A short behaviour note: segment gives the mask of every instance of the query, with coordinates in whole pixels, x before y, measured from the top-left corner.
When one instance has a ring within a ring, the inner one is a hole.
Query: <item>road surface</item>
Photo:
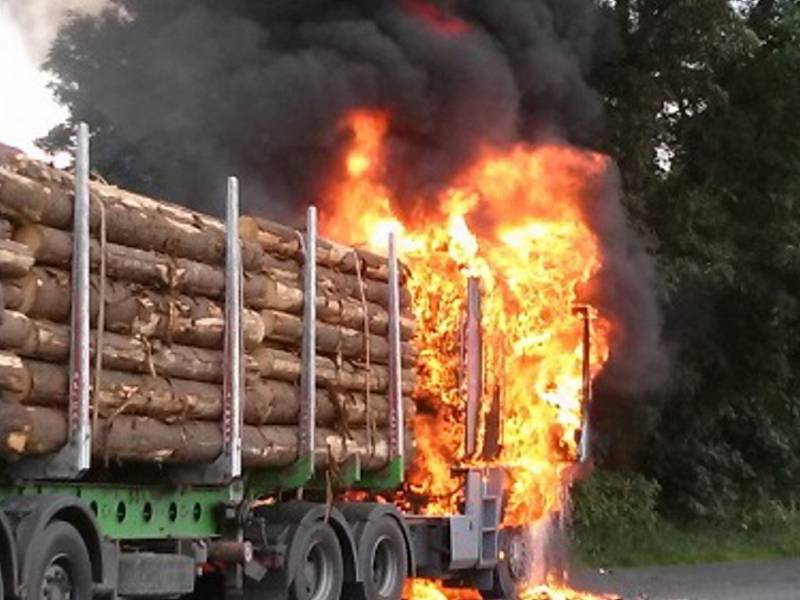
[[[629,600],[800,600],[800,560],[732,563],[706,565],[613,570],[605,573],[596,570],[580,572],[572,576],[570,582],[572,587],[589,591],[615,593]]]

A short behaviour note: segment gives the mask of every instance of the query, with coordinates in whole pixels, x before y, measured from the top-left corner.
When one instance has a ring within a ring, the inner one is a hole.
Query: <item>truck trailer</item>
[[[516,598],[525,585],[546,575],[547,550],[536,531],[557,526],[558,515],[532,528],[502,527],[507,473],[499,466],[452,465],[462,484],[460,511],[442,517],[407,513],[396,501],[414,452],[407,438],[407,410],[403,402],[400,278],[402,274],[394,237],[390,235],[388,257],[382,258],[388,287],[387,362],[388,431],[385,457],[379,469],[365,467],[365,456],[355,452],[336,462],[336,469],[322,468],[319,427],[317,292],[317,209],[309,208],[302,241],[302,351],[300,357],[297,450],[290,463],[274,467],[255,467],[243,459],[244,370],[242,245],[240,241],[238,181],[229,178],[224,233],[224,318],[222,412],[215,426],[222,443],[211,461],[153,466],[106,461],[99,452],[93,398],[93,349],[100,345],[92,330],[92,274],[105,266],[96,264],[92,251],[105,234],[90,223],[91,202],[88,128],[82,123],[77,132],[71,241],[70,324],[65,349],[69,357],[66,444],[54,451],[4,462],[0,490],[0,600],[87,600],[91,598],[234,598],[312,600],[400,600],[408,578],[433,578],[448,586],[476,589],[486,598]],[[482,406],[480,285],[476,279],[469,284],[464,345],[467,385],[465,404],[465,446],[470,454],[484,435],[482,447],[499,451],[499,406]],[[479,414],[494,425],[478,429]],[[138,435],[135,426],[126,435]]]

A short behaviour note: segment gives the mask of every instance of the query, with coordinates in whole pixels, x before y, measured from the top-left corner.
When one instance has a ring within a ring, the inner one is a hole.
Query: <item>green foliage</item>
[[[645,438],[638,453],[638,466],[662,485],[661,508],[670,515],[729,521],[742,509],[772,498],[786,503],[789,492],[800,487],[800,398],[797,392],[800,367],[800,115],[800,7],[796,1],[754,2],[742,17],[723,0],[617,1],[615,10],[624,30],[626,55],[603,73],[600,83],[609,98],[611,124],[606,148],[619,159],[632,214],[653,242],[664,283],[665,336],[673,357],[671,382],[654,401],[662,408],[649,439]]]
[[[659,517],[656,509],[660,486],[638,474],[625,474],[607,471],[597,471],[589,478],[575,486],[573,493],[573,527],[581,556],[590,562],[603,560],[621,540],[625,540],[625,544],[635,546],[646,542],[653,534],[659,523]]]
[[[800,556],[800,511],[796,505],[766,501],[741,511],[727,520],[710,522],[701,518],[677,524],[662,517],[655,509],[659,485],[636,474],[626,475],[597,471],[591,478],[577,486],[574,497],[573,545],[578,563],[587,567],[629,567],[665,564],[694,564],[735,560],[761,560]]]
[[[650,530],[656,525],[658,518],[656,510],[660,487],[658,483],[647,479],[637,474],[625,474],[607,471],[597,471],[592,476],[576,485],[573,495],[574,508],[573,513],[573,523],[580,529],[607,530],[615,529]]]

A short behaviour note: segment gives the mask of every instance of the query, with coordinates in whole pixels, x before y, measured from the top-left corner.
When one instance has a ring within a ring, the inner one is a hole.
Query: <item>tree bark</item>
[[[204,296],[215,299],[224,299],[225,274],[223,269],[192,260],[171,257],[165,254],[109,243],[106,247],[107,274],[111,278],[153,286],[157,288]],[[66,269],[71,268],[72,248],[72,237],[70,233],[42,225],[35,224],[19,227],[15,233],[15,239],[28,246],[32,251],[38,264]],[[95,239],[91,241],[91,263],[93,271],[98,269],[101,256],[101,246]]]
[[[17,404],[0,398],[0,457],[7,458],[23,454],[26,450],[27,442],[34,425],[27,412],[20,410]]]
[[[222,434],[218,423],[194,421],[170,424],[146,417],[120,415],[112,419],[101,420],[94,432],[92,453],[95,460],[114,462],[189,464],[209,463],[216,459],[222,451]],[[66,414],[55,409],[36,407],[24,407],[6,402],[0,404],[0,440],[4,441],[0,450],[7,456],[40,455],[55,452],[67,442]],[[297,459],[299,446],[297,427],[268,426],[258,427],[244,426],[243,431],[243,463],[245,467],[275,468],[288,466]],[[363,469],[370,470],[381,468],[388,461],[388,443],[384,434],[375,435],[374,452],[368,448],[363,432],[347,436],[325,429],[318,429],[316,438],[318,450],[315,454],[315,463],[322,468],[356,454],[361,456]]]
[[[385,282],[362,277],[360,280],[356,275],[342,272],[320,266],[317,270],[317,294],[322,295],[330,295],[336,297],[349,297],[360,301],[362,297],[362,286],[365,300],[376,303],[385,308],[389,308],[389,285]],[[264,272],[276,280],[288,285],[302,289],[303,281],[303,274],[301,270],[288,269],[281,267],[265,267]],[[408,308],[411,304],[411,297],[408,289],[401,286],[399,291],[401,308]]]
[[[100,416],[105,418],[117,414],[147,416],[168,422],[188,420],[220,420],[222,416],[222,390],[220,386],[208,383],[172,378],[166,378],[108,370],[103,370],[100,379],[100,393],[92,393],[92,401],[97,403]],[[57,407],[67,406],[69,391],[69,376],[67,366],[21,358],[3,351],[0,355],[0,386],[6,398],[27,405]],[[300,396],[299,387],[286,382],[256,379],[247,383],[243,410],[245,423],[252,425],[297,425],[300,409]],[[366,399],[364,393],[335,392],[320,388],[317,392],[317,425],[343,424],[351,426],[361,426],[366,422]],[[384,395],[372,394],[370,400],[374,424],[384,427],[388,422],[388,398]],[[407,414],[413,406],[413,402],[409,399],[405,401]]]
[[[318,386],[327,386],[338,390],[365,391],[368,384],[371,391],[386,392],[388,388],[388,369],[380,365],[372,365],[369,371],[348,361],[342,361],[338,368],[332,359],[318,356],[316,362],[316,377]],[[262,347],[253,352],[252,357],[262,377],[293,383],[299,382],[302,366],[300,358],[292,353],[272,348]],[[403,395],[412,395],[416,379],[412,370],[403,370],[401,379]]]
[[[103,366],[109,369],[220,383],[223,377],[223,355],[220,351],[184,346],[176,344],[168,345],[158,340],[149,341],[106,332],[103,339]],[[20,356],[58,363],[66,363],[69,356],[69,338],[67,326],[43,321],[35,321],[20,313],[13,311],[5,311],[3,321],[0,325],[0,348],[16,350]],[[96,332],[92,332],[92,355],[95,351]]]
[[[106,244],[107,273],[110,278],[138,283],[164,289],[220,300],[224,299],[225,277],[223,269],[199,262],[115,244]],[[244,296],[246,304],[257,309],[271,308],[293,313],[300,313],[303,305],[302,274],[299,270],[292,272],[282,267],[267,269],[267,273],[249,274],[245,277]],[[328,271],[320,273],[317,305],[322,307],[322,314],[346,315],[351,322],[356,319],[363,323],[363,310],[358,278]],[[19,227],[15,233],[15,239],[29,247],[38,264],[65,269],[71,268],[72,238],[68,232],[36,224]],[[365,280],[365,294],[369,302],[367,306],[377,334],[388,324],[388,286],[384,283]],[[91,246],[92,269],[97,270],[102,252],[99,243],[93,240]],[[413,331],[413,321],[407,315],[401,320],[404,336],[409,337]],[[330,305],[328,311],[324,309],[326,303]]]
[[[30,308],[26,303],[27,300],[35,296],[35,289],[29,289],[36,284],[35,279],[28,276],[15,279],[4,279],[0,280],[0,287],[2,287],[3,304],[5,308],[22,312],[26,312]]]
[[[179,294],[168,294],[150,290],[136,284],[107,279],[105,283],[105,299],[106,303],[105,324],[106,330],[122,335],[135,336],[139,335],[204,348],[222,349],[224,337],[224,306],[206,298]],[[32,295],[22,302],[29,317],[63,323],[69,321],[71,305],[71,285],[69,272],[47,268],[35,267],[29,277],[36,282],[32,285],[25,285],[25,293]],[[245,308],[242,312],[242,330],[245,348],[249,350],[258,346],[264,338],[264,325],[259,313]],[[97,275],[91,275],[90,312],[91,323],[94,327],[98,312],[101,281]]]
[[[366,361],[366,338],[362,331],[318,322],[316,330],[316,342],[318,351],[325,354]],[[297,316],[278,311],[264,310],[261,314],[265,329],[265,338],[274,341],[284,343],[298,348],[302,340],[304,328],[302,319]],[[389,357],[389,345],[386,338],[374,335],[369,335],[369,354],[371,363],[387,364]],[[413,366],[416,356],[412,344],[402,343],[401,348],[403,366]]]
[[[7,240],[11,240],[13,233],[13,225],[8,219],[0,218],[0,239]]]
[[[11,278],[18,278],[23,276],[30,271],[34,263],[34,258],[33,254],[28,247],[23,244],[7,239],[0,239],[0,277]]]
[[[0,352],[0,390],[3,390],[2,396],[14,399],[22,398],[30,394],[33,384],[30,372],[27,368],[25,362],[15,354],[8,352]]]
[[[107,241],[164,253],[214,265],[225,265],[225,229],[223,223],[218,220],[186,208],[131,193],[112,186],[91,182],[90,226],[93,232],[97,232],[100,226],[102,205],[105,215]],[[72,176],[23,157],[0,171],[0,212],[15,221],[40,223],[64,230],[71,230],[72,222],[74,182]],[[242,246],[242,259],[245,270],[261,270],[264,252],[258,244],[246,241]]]
[[[370,251],[342,244],[323,238],[318,238],[316,259],[318,264],[353,274],[360,272],[365,277],[388,282],[388,258]],[[295,260],[302,265],[305,258],[303,250],[303,233],[299,230],[258,217],[246,216],[240,218],[240,235],[244,239],[256,242],[267,252]],[[401,270],[401,282],[406,276],[405,272]]]

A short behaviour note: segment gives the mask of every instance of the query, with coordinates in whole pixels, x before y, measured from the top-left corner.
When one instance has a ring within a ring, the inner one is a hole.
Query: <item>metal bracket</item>
[[[225,230],[226,246],[225,281],[226,288],[225,303],[223,409],[222,422],[223,446],[221,455],[211,464],[193,465],[172,469],[172,477],[176,482],[201,485],[228,484],[242,476],[242,382],[243,368],[242,364],[243,342],[241,331],[241,310],[243,299],[241,246],[238,227],[239,209],[239,185],[237,177],[229,177],[227,184],[226,226]]]
[[[70,333],[70,387],[68,405],[68,435],[66,445],[57,453],[39,458],[23,459],[9,467],[12,478],[22,480],[68,480],[78,478],[90,468],[91,458],[92,434],[90,412],[90,358],[91,354],[90,317],[90,192],[89,184],[90,152],[89,130],[86,123],[81,122],[76,130],[77,150],[75,164],[75,191],[74,195],[71,310]]]

